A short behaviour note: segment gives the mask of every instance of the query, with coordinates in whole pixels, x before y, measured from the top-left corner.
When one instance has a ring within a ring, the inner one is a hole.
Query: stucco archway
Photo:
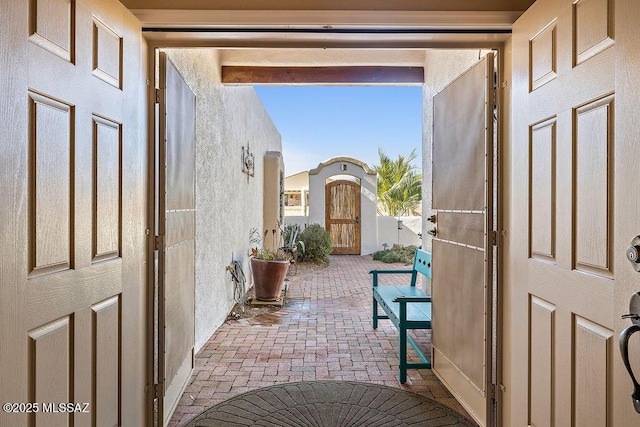
[[[377,198],[377,173],[363,162],[355,158],[340,156],[321,162],[316,168],[309,171],[309,190],[311,198],[309,209],[309,223],[318,223],[325,227],[325,201],[325,185],[328,178],[340,175],[348,175],[360,179],[360,205],[361,237],[360,246],[362,255],[371,254],[377,249],[377,214],[376,210]]]

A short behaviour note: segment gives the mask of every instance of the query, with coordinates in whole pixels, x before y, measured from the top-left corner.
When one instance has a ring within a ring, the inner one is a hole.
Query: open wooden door
[[[0,193],[3,197],[0,212],[0,401],[17,403],[0,411],[0,426],[140,426],[145,424],[146,359],[144,310],[145,280],[143,265],[145,250],[145,182],[146,136],[143,130],[144,113],[141,23],[116,0],[80,1],[5,1],[0,4],[2,46],[0,88]],[[61,413],[58,403],[78,403],[79,412]]]
[[[434,97],[433,168],[433,208],[437,216],[437,233],[433,240],[433,273],[432,286],[433,308],[433,371],[480,425],[489,425],[492,390],[493,291],[492,244],[493,218],[493,167],[494,57],[491,53],[459,77]]]
[[[331,237],[333,248],[333,254],[360,254],[361,248],[361,223],[360,219],[361,215],[360,207],[361,203],[361,186],[356,182],[345,180],[330,181],[326,186],[325,203],[325,222],[327,231]]]
[[[195,96],[175,67],[163,52],[159,55],[160,64],[159,119],[158,223],[158,307],[158,334],[159,358],[158,369],[160,394],[159,399],[159,413],[167,425],[194,367],[195,275],[195,129],[196,111]]]
[[[512,360],[510,394],[510,425],[561,426],[640,426],[640,415],[635,413],[631,399],[632,384],[621,362],[618,339],[621,329],[632,324],[619,316],[628,313],[630,296],[640,290],[640,276],[625,257],[627,247],[640,230],[638,179],[638,73],[640,60],[638,48],[640,9],[637,1],[617,0],[539,0],[514,24],[513,153],[512,229],[510,259],[512,263],[514,288],[512,340],[508,348]],[[640,351],[636,345],[630,353],[637,374]]]

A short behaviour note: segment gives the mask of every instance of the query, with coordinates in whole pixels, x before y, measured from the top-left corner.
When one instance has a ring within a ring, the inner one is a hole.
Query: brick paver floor
[[[254,318],[228,321],[220,327],[208,342],[196,355],[194,373],[171,419],[170,426],[182,426],[205,409],[246,391],[281,383],[318,380],[343,380],[369,382],[395,387],[416,393],[437,401],[466,415],[465,411],[443,386],[430,370],[409,370],[407,384],[401,385],[398,381],[398,334],[391,322],[382,320],[377,330],[373,330],[371,324],[371,278],[367,271],[376,268],[410,268],[395,264],[383,264],[372,260],[371,256],[332,256],[329,267],[298,277],[292,276],[288,286],[287,304],[279,311]],[[418,331],[414,336],[418,342],[426,347],[430,345],[430,332]],[[385,276],[386,283],[402,283],[406,276]]]

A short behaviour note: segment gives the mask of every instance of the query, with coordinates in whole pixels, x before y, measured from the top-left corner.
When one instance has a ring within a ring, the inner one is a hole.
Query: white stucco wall
[[[376,210],[377,196],[377,178],[375,174],[368,174],[361,166],[344,161],[339,161],[325,166],[321,165],[309,173],[309,192],[310,196],[309,205],[309,213],[308,224],[317,223],[325,227],[325,184],[327,178],[337,175],[350,175],[361,179],[361,255],[370,254],[376,250],[377,242]],[[341,165],[347,162],[347,171],[341,171]]]
[[[302,226],[303,228],[308,225],[310,224],[309,221],[309,216],[297,215],[293,215],[289,216],[285,216],[285,224],[298,224]]]
[[[433,224],[425,220],[432,214],[432,145],[433,119],[433,97],[445,88],[448,84],[478,61],[486,54],[487,50],[472,49],[474,50],[427,50],[425,62],[425,82],[423,88],[423,120],[422,171],[423,175],[422,188],[423,195],[422,204],[422,212],[425,219],[422,225],[423,247],[427,250],[431,251],[431,240],[426,232],[432,228]]]
[[[289,222],[287,217],[291,217],[304,216],[306,215],[302,215],[309,209],[305,206],[306,207],[300,206],[285,206],[284,212],[285,218],[285,222]]]
[[[418,234],[422,232],[422,216],[377,216],[378,226],[378,239],[377,250],[382,250],[385,243],[390,247],[397,243],[406,246],[412,245],[419,246],[422,244],[422,240]],[[398,230],[398,220],[402,221],[403,226],[402,230]]]
[[[384,242],[391,247],[395,244],[399,243],[405,246],[413,245],[418,246],[422,245],[422,240],[418,234],[421,233],[423,217],[419,216],[376,216],[377,232],[377,241],[376,248],[373,252],[383,249]],[[286,224],[298,224],[304,227],[310,224],[309,220],[309,216],[288,216],[284,219]],[[398,220],[403,220],[403,228],[398,234]]]
[[[245,273],[249,279],[248,266],[249,232],[252,227],[263,229],[263,188],[264,154],[268,151],[282,151],[281,137],[253,89],[249,87],[223,87],[220,82],[219,52],[211,49],[166,50],[169,56],[196,95],[197,118],[196,123],[196,281],[195,300],[195,350],[199,350],[223,322],[234,303],[232,281],[225,269],[233,259],[243,261]],[[241,147],[246,146],[248,141],[255,156],[255,176],[249,178],[241,170]]]

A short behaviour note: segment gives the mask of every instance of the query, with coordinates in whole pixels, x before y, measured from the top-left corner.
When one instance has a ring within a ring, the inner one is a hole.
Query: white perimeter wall
[[[249,231],[253,227],[263,230],[263,190],[264,154],[268,151],[282,151],[281,137],[253,89],[249,87],[223,87],[220,82],[219,52],[212,49],[171,49],[166,52],[196,95],[196,273],[195,318],[195,351],[199,350],[222,323],[233,306],[233,287],[230,276],[225,269],[233,259],[243,261],[244,273],[248,276]],[[255,176],[250,178],[241,171],[241,147],[246,146],[248,141],[255,156]]]
[[[377,239],[376,248],[373,252],[383,249],[384,242],[391,247],[395,244],[399,243],[405,246],[413,245],[418,246],[422,245],[422,240],[418,234],[421,233],[423,217],[419,216],[404,217],[400,216],[396,217],[392,216],[377,216]],[[299,224],[303,227],[312,223],[309,216],[285,216],[285,224]],[[398,220],[402,220],[404,225],[402,230],[398,234]]]
[[[378,246],[377,250],[382,250],[385,243],[391,248],[395,244],[400,244],[404,246],[412,245],[417,246],[422,245],[422,240],[418,234],[422,232],[422,216],[378,216]],[[399,219],[403,224],[403,228],[398,231],[398,223]]]

